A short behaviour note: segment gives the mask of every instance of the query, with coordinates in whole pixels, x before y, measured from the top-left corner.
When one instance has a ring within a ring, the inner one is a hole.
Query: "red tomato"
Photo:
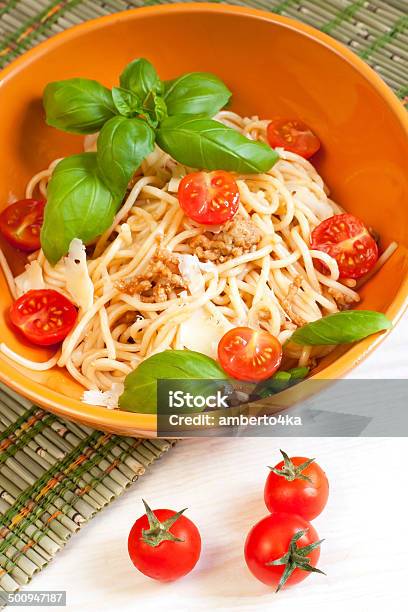
[[[309,572],[324,573],[315,567],[320,555],[320,545],[322,540],[318,541],[318,534],[310,523],[297,515],[278,512],[266,517],[257,523],[248,534],[245,544],[245,559],[248,567],[256,578],[267,585],[275,587],[277,592],[284,587],[296,584],[302,581],[307,577]]]
[[[270,512],[284,512],[296,514],[308,520],[312,520],[321,513],[327,502],[329,491],[329,485],[325,473],[314,460],[301,457],[294,457],[290,458],[281,450],[284,460],[271,469],[265,484],[264,497],[266,506]]]
[[[178,191],[178,197],[180,205],[188,217],[201,224],[208,225],[215,225],[222,224],[229,220],[236,214],[239,204],[239,189],[232,175],[225,171],[220,170],[211,172],[196,172],[188,174],[181,180]]]
[[[336,259],[339,268],[340,278],[351,278],[356,279],[365,275],[375,264],[378,258],[378,248],[374,239],[370,234],[362,221],[350,214],[344,213],[328,218],[318,225],[312,232],[310,248],[324,252]],[[326,272],[326,266],[318,260],[317,264],[322,271]]]
[[[10,308],[10,318],[12,323],[22,332],[25,337],[33,343],[38,345],[45,346],[52,345],[61,342],[66,337],[73,327],[77,318],[77,310],[73,303],[57,291],[50,289],[45,289],[41,290],[30,290],[15,301]]]
[[[13,203],[2,211],[0,215],[0,230],[9,243],[15,247],[27,251],[33,251],[40,248],[40,233],[43,220],[45,200],[25,199]]]
[[[267,130],[267,138],[269,143],[272,148],[280,147],[297,154],[307,159],[313,155],[319,150],[321,145],[319,139],[305,123],[296,119],[291,119],[280,118],[272,120],[268,125]]]
[[[273,335],[266,331],[262,330],[255,330],[245,327],[238,327],[230,330],[222,337],[218,345],[218,359],[225,372],[234,378],[245,381],[254,382],[264,380],[272,376],[279,367],[282,357],[282,348],[279,342]]]
[[[144,574],[152,578],[163,582],[174,581],[189,573],[195,566],[200,556],[201,548],[201,539],[199,531],[192,521],[182,515],[183,510],[177,513],[171,510],[165,509],[151,510],[145,501],[146,513],[137,520],[130,531],[128,542],[128,550],[131,559],[136,568]]]

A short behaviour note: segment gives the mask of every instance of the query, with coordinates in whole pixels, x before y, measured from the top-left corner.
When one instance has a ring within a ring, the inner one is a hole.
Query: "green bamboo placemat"
[[[408,95],[408,0],[232,0],[230,4],[244,5],[271,11],[298,19],[323,30],[347,45],[376,69],[402,100]],[[19,54],[55,33],[86,20],[102,15],[131,8],[155,4],[171,3],[176,0],[107,0],[103,1],[85,0],[13,0],[6,2],[0,1],[0,67],[5,65]]]
[[[172,442],[165,440],[145,440],[116,436],[62,420],[38,407],[1,385],[0,390],[0,591],[15,591],[21,586],[28,583],[34,574],[42,569],[80,528],[100,510],[120,495],[145,472],[146,468],[170,448]]]
[[[29,582],[32,576],[46,565],[80,527],[142,475],[148,466],[170,448],[172,442],[164,440],[138,440],[98,432],[58,418],[31,404],[11,391],[0,386],[0,590],[12,591]],[[346,44],[373,67],[406,103],[408,94],[408,0],[236,0],[231,3],[269,10],[298,19],[319,28]],[[4,66],[24,51],[52,35],[74,25],[95,17],[134,7],[166,3],[159,0],[109,0],[95,2],[91,0],[12,0],[6,2],[0,1],[0,68]]]

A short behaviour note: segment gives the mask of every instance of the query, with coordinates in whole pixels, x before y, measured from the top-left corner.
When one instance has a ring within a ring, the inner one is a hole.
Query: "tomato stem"
[[[324,540],[319,540],[303,547],[298,547],[297,544],[298,540],[306,534],[308,530],[307,529],[296,532],[291,539],[288,552],[284,554],[281,558],[266,563],[267,566],[273,566],[284,565],[286,566],[283,573],[277,588],[275,592],[279,592],[285,584],[296,568],[304,571],[321,573],[325,575],[325,572],[311,565],[310,564],[310,559],[307,555],[313,550],[321,545]]]
[[[187,508],[185,508],[175,514],[163,522],[160,522],[145,500],[142,500],[146,510],[146,514],[149,522],[149,529],[142,529],[142,534],[141,541],[153,547],[157,547],[160,543],[164,541],[183,542],[184,540],[175,536],[169,531],[170,527],[174,524]]]
[[[302,473],[305,469],[315,461],[315,459],[309,459],[300,465],[296,466],[286,453],[282,450],[280,450],[284,460],[284,466],[280,469],[273,467],[268,466],[271,471],[280,476],[284,477],[288,481],[292,481],[296,479],[312,482],[312,479]]]

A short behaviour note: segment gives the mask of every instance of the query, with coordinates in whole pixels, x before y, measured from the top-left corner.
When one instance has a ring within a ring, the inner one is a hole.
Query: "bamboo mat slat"
[[[140,477],[151,464],[169,449],[172,443],[166,440],[137,440],[98,432],[58,418],[31,404],[1,385],[0,390],[0,590],[14,591],[29,582],[34,574],[47,565],[75,532]],[[322,30],[348,46],[375,69],[405,103],[408,95],[408,0],[234,0],[231,4],[244,5],[271,11],[297,19]],[[23,52],[56,33],[92,18],[127,9],[152,4],[165,4],[165,0],[104,0],[13,0],[6,2],[0,0],[0,69]]]

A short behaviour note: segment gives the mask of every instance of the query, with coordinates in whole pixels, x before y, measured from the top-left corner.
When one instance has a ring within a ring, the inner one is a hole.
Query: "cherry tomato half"
[[[344,213],[328,218],[318,225],[312,232],[310,248],[327,253],[336,260],[339,268],[340,278],[350,278],[357,279],[365,275],[375,264],[378,258],[378,248],[376,243],[361,220],[348,213]],[[325,264],[317,260],[316,264],[323,272],[327,272]]]
[[[280,118],[272,120],[268,125],[267,130],[267,138],[269,143],[272,148],[280,147],[297,154],[307,159],[316,153],[319,149],[321,145],[319,139],[304,122],[296,119],[291,119]]]
[[[17,327],[29,341],[37,345],[46,346],[52,345],[61,342],[66,337],[73,327],[77,318],[77,310],[73,303],[60,293],[51,289],[43,289],[41,290],[30,290],[15,301],[10,308],[10,318],[13,325]]]
[[[147,513],[137,519],[130,532],[128,540],[128,550],[130,558],[137,569],[151,578],[164,582],[173,581],[189,573],[195,566],[200,556],[201,548],[201,539],[198,529],[191,520],[184,516],[171,510],[165,509],[151,510],[144,501]]]
[[[266,482],[264,492],[265,504],[270,512],[284,512],[296,514],[308,520],[312,520],[320,514],[326,505],[329,493],[329,484],[325,473],[322,469],[314,460],[303,457],[294,457],[290,458],[281,450],[284,459],[271,469]]]
[[[257,523],[248,534],[245,545],[245,559],[248,567],[252,573],[258,580],[279,590],[284,587],[296,584],[302,581],[313,571],[323,573],[315,567],[320,555],[320,543],[317,532],[309,522],[295,514],[276,512],[266,517]],[[284,577],[284,571],[288,572]]]
[[[221,339],[218,346],[218,359],[223,369],[231,376],[239,380],[254,382],[264,380],[272,376],[279,367],[282,357],[282,347],[278,340],[271,334],[264,330],[255,330],[245,327],[239,327],[229,330]]]
[[[188,217],[201,224],[208,225],[215,225],[222,224],[229,220],[236,214],[239,204],[239,189],[232,175],[224,170],[209,172],[196,172],[186,175],[180,182],[178,193],[178,197],[180,205]]]
[[[33,251],[40,248],[40,233],[43,220],[45,200],[23,199],[10,205],[1,212],[0,217],[0,230],[8,242],[17,248],[27,251]]]

